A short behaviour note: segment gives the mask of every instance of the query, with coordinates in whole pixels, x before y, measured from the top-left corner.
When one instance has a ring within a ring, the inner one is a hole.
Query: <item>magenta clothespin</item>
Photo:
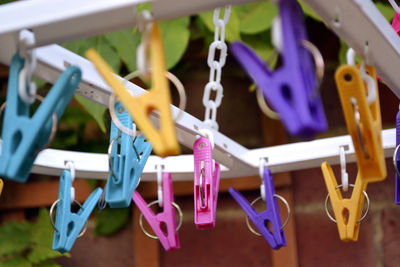
[[[151,235],[142,227],[143,232],[150,237],[157,239],[157,236],[166,251],[168,251],[181,248],[178,234],[178,230],[182,222],[182,213],[178,205],[174,201],[173,188],[172,179],[170,173],[165,172],[163,175],[163,197],[162,204],[160,200],[156,200],[148,204],[145,201],[137,191],[134,191],[132,199],[135,203],[145,218],[156,235],[156,236]],[[163,207],[163,211],[155,215],[149,206],[158,203]],[[176,213],[174,207],[179,211],[180,221],[178,228],[177,226]],[[166,225],[167,232],[163,231],[162,224]],[[143,219],[140,216],[140,221]],[[140,223],[141,227],[142,223]]]
[[[200,137],[195,142],[193,147],[194,161],[194,201],[195,205],[194,209],[195,217],[195,224],[198,229],[206,229],[215,227],[216,208],[219,188],[220,172],[220,166],[216,161],[214,164],[212,157],[212,144],[208,138]],[[213,163],[214,165],[214,171],[213,168]]]

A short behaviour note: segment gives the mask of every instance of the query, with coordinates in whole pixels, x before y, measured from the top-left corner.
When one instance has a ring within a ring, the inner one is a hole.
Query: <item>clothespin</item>
[[[112,121],[111,126],[109,153],[110,173],[107,181],[106,188],[106,201],[110,206],[112,208],[118,208],[127,207],[131,204],[132,195],[138,184],[145,165],[152,150],[150,143],[146,141],[144,136],[137,136],[134,140],[132,136],[127,134],[118,129],[116,125]],[[124,111],[122,104],[118,103],[115,104],[115,110],[119,111],[116,116],[123,125],[129,129],[133,129],[133,122],[128,112]],[[117,145],[113,144],[117,141]]]
[[[217,161],[213,161],[212,156],[213,140],[209,141],[212,135],[211,131],[204,131],[209,138],[203,137],[198,138],[193,145],[194,167],[194,210],[195,216],[194,216],[196,227],[199,229],[207,229],[215,227],[216,211],[220,178],[220,166]]]
[[[0,179],[0,196],[1,196],[4,184],[2,179]]]
[[[178,233],[178,231],[182,223],[182,212],[178,205],[174,201],[173,188],[172,179],[170,173],[164,172],[163,175],[163,195],[162,200],[156,200],[147,205],[146,201],[141,197],[140,192],[134,191],[133,196],[133,200],[141,212],[140,221],[140,225],[145,234],[150,237],[156,239],[158,238],[166,251],[174,250],[180,248],[180,243]],[[143,215],[156,235],[156,236],[151,235],[143,228],[142,217]],[[164,210],[156,215],[155,215],[150,206],[158,203]],[[180,221],[178,227],[177,225],[175,208],[178,210]],[[163,229],[162,225],[166,225],[166,233]]]
[[[81,80],[81,72],[79,68],[74,66],[68,67],[61,75],[38,108],[32,116],[30,114],[30,103],[26,103],[19,94],[20,81],[20,73],[24,66],[24,59],[17,53],[13,56],[10,68],[7,93],[7,99],[2,129],[2,145],[0,159],[0,176],[19,182],[26,182],[32,167],[38,151],[44,147],[50,138],[55,133],[57,121],[62,115]]]
[[[280,22],[274,25],[281,25],[281,29],[274,32],[282,36],[282,40],[276,38],[275,44],[278,48],[282,47],[280,54],[282,58],[282,64],[277,70],[271,70],[253,50],[240,42],[234,42],[231,46],[231,51],[244,69],[262,91],[264,96],[272,107],[279,115],[288,132],[293,136],[304,138],[311,138],[316,134],[327,130],[327,123],[324,112],[321,99],[318,92],[318,81],[316,77],[315,70],[308,49],[313,53],[314,57],[319,56],[318,62],[322,62],[320,74],[321,72],[323,76],[323,61],[317,49],[311,43],[307,41],[307,35],[300,6],[295,0],[279,0],[279,6]]]
[[[239,204],[246,214],[261,233],[258,233],[250,227],[248,221],[246,221],[250,230],[256,235],[263,236],[273,249],[277,249],[287,245],[285,235],[283,229],[290,217],[290,209],[286,200],[275,192],[272,175],[268,168],[263,168],[262,179],[262,183],[260,189],[261,196],[251,203],[246,200],[242,194],[233,188],[229,188],[229,192],[234,199]],[[288,209],[288,216],[284,224],[282,223],[278,205],[276,198],[282,199]],[[267,208],[263,211],[259,213],[255,210],[253,206],[257,201],[262,199],[266,202]],[[272,232],[268,227],[268,223],[272,228]]]
[[[170,108],[171,100],[167,78],[165,76],[166,69],[165,64],[165,59],[160,29],[158,23],[153,23],[151,30],[151,40],[150,44],[151,60],[152,84],[153,88],[146,93],[138,97],[132,96],[119,80],[114,75],[111,69],[97,53],[92,49],[87,52],[87,56],[93,63],[102,77],[107,82],[126,108],[138,126],[151,143],[156,154],[162,157],[177,155],[180,153],[180,148],[176,138],[176,134]],[[149,119],[149,113],[154,110],[158,110],[160,119],[160,129],[158,130]]]
[[[399,106],[399,111],[397,112],[396,119],[396,148],[393,155],[393,159],[394,167],[396,171],[395,180],[395,204],[400,205],[400,175],[399,171],[400,165],[400,159],[398,155],[398,150],[400,147],[400,104]]]
[[[335,78],[347,127],[355,149],[360,178],[369,182],[374,182],[384,180],[386,176],[386,167],[381,138],[381,119],[378,89],[376,78],[376,72],[374,67],[365,65],[364,63],[358,66],[353,65],[355,59],[351,59],[348,65],[343,65],[336,70]]]
[[[75,200],[75,192],[72,183],[75,176],[75,172],[73,163],[67,161],[67,167],[71,168],[63,171],[60,177],[60,181],[58,199],[53,204],[50,210],[50,217],[54,230],[53,249],[62,253],[70,251],[76,239],[84,233],[81,232],[94,208],[95,208],[102,193],[102,189],[98,188],[93,191],[83,205],[83,206]],[[80,208],[76,213],[71,211],[71,206],[74,201]],[[56,212],[56,220],[54,225],[53,218],[53,211],[56,205],[58,205]]]
[[[326,186],[328,190],[328,194],[325,203],[325,208],[328,215],[331,220],[337,223],[339,233],[341,241],[357,241],[359,232],[360,224],[367,214],[369,209],[369,199],[366,191],[367,185],[367,181],[361,177],[360,172],[358,173],[355,184],[348,184],[354,189],[350,198],[343,198],[340,189],[344,184],[338,185],[334,174],[331,167],[328,162],[323,162],[321,166]],[[328,200],[329,198],[335,215],[336,221],[329,213],[327,207]],[[367,201],[368,207],[364,215],[361,217],[364,204],[364,196]]]

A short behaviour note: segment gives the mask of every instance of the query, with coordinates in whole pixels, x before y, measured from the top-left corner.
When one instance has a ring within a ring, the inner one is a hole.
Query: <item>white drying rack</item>
[[[53,43],[65,42],[134,26],[136,22],[136,6],[149,0],[121,0],[117,1],[101,0],[69,0],[37,0],[16,2],[0,6],[0,62],[9,65],[12,56],[16,51],[19,30],[29,29],[34,32],[36,41],[38,64],[33,75],[53,84],[69,64],[78,65],[82,71],[82,81],[76,93],[102,105],[107,106],[111,90],[89,61]],[[268,167],[274,172],[279,172],[319,167],[324,160],[336,165],[339,161],[339,147],[346,145],[350,148],[346,153],[348,162],[355,162],[355,152],[349,135],[257,149],[249,150],[217,131],[211,129],[201,121],[184,111],[175,124],[178,140],[182,145],[191,148],[200,129],[210,129],[214,135],[215,148],[213,152],[214,158],[222,164],[221,178],[230,178],[257,175],[260,158],[266,158]],[[397,72],[400,68],[400,39],[390,25],[371,1],[367,0],[305,0],[342,39],[355,49],[358,54],[365,57],[368,63],[375,66],[379,75],[397,96],[400,97],[400,76]],[[46,149],[37,156],[32,173],[59,175],[65,167],[65,161],[74,161],[77,177],[84,178],[106,179],[109,175],[107,154],[100,154]],[[156,20],[162,20],[194,14],[220,6],[252,2],[252,0],[152,0],[153,15]],[[164,158],[165,171],[172,172],[174,180],[193,180],[193,158],[191,154]],[[386,158],[392,156],[395,146],[395,129],[382,130],[382,142]],[[143,172],[142,180],[156,180],[156,165],[161,158],[151,155]],[[127,87],[136,97],[146,91],[132,83],[126,83]],[[153,112],[150,117],[154,122],[158,123],[158,116]],[[173,117],[180,111],[177,107],[172,106]],[[363,55],[368,45],[368,56]]]

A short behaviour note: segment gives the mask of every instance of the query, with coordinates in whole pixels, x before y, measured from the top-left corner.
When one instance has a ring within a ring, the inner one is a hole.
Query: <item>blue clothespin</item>
[[[137,136],[134,141],[132,136],[119,130],[113,121],[111,124],[110,143],[111,148],[110,159],[110,175],[108,178],[106,186],[106,201],[110,206],[112,208],[117,208],[128,207],[131,202],[133,193],[137,186],[148,158],[152,151],[152,147],[150,143],[146,141],[144,136]],[[115,110],[119,110],[123,109],[125,111],[116,114],[122,124],[129,129],[133,129],[133,122],[128,112],[123,107],[119,102],[115,104]],[[116,140],[119,145],[113,145]]]
[[[70,251],[74,243],[79,236],[89,217],[99,200],[103,190],[100,187],[94,190],[82,206],[77,201],[73,200],[74,194],[72,190],[72,181],[74,177],[73,171],[68,170],[64,170],[61,175],[59,188],[58,199],[52,206],[50,213],[51,223],[52,221],[52,212],[55,205],[58,205],[56,212],[56,219],[54,227],[53,249],[63,253]],[[79,211],[75,213],[71,211],[72,202],[77,203],[80,207]]]
[[[318,82],[310,53],[305,46],[313,46],[307,41],[307,35],[303,20],[303,15],[300,7],[296,0],[280,0],[279,4],[280,15],[282,30],[277,31],[282,34],[282,50],[280,54],[282,59],[282,64],[277,70],[271,70],[257,54],[253,50],[242,43],[238,42],[232,43],[231,50],[234,55],[241,65],[258,86],[269,103],[279,115],[288,132],[293,136],[304,138],[311,138],[316,134],[327,130],[327,123],[324,112],[321,99],[318,93]],[[318,54],[315,49],[310,49],[314,54]]]
[[[10,68],[7,95],[7,100],[2,129],[2,143],[0,159],[0,176],[19,182],[26,182],[32,167],[38,151],[46,144],[51,134],[53,125],[52,115],[55,114],[58,119],[61,117],[72,97],[74,92],[81,80],[81,72],[79,68],[74,66],[68,67],[61,75],[34,114],[30,117],[30,105],[24,102],[20,97],[18,93],[19,81],[19,75],[24,65],[24,60],[18,53],[13,56]]]
[[[396,176],[395,181],[396,179],[395,186],[395,204],[400,205],[400,176],[399,172],[400,166],[400,159],[397,152],[400,146],[400,107],[399,105],[399,110],[396,116],[396,147],[393,158],[393,161],[396,172]]]
[[[263,175],[263,184],[260,189],[265,193],[265,200],[267,205],[267,209],[259,213],[254,209],[252,205],[255,201],[251,204],[244,198],[242,194],[233,188],[229,188],[229,192],[232,196],[245,212],[247,215],[257,228],[261,234],[267,241],[273,249],[278,249],[282,247],[287,245],[282,225],[282,223],[276,197],[283,199],[280,195],[276,195],[272,177],[270,170],[266,168]],[[272,234],[268,227],[268,223],[270,223],[273,230]],[[251,229],[253,233],[255,231]],[[288,204],[285,202],[286,206]]]

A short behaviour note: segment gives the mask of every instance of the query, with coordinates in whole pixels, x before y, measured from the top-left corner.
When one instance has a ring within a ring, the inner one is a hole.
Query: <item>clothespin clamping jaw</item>
[[[399,105],[399,110],[396,116],[396,148],[393,155],[393,161],[394,167],[396,171],[395,180],[396,178],[395,187],[395,204],[400,205],[400,174],[399,170],[400,166],[400,159],[398,155],[398,151],[400,147],[400,107]]]
[[[231,195],[244,211],[248,217],[246,217],[246,222],[251,232],[259,236],[263,236],[273,249],[277,249],[287,245],[285,235],[283,230],[287,223],[290,217],[290,208],[286,200],[280,195],[276,194],[271,173],[269,169],[265,168],[262,174],[262,184],[260,188],[261,196],[256,199],[251,203],[246,200],[242,194],[233,188],[229,188],[229,192]],[[288,217],[282,225],[281,217],[277,201],[277,197],[284,202],[288,210]],[[266,202],[267,208],[261,212],[257,212],[253,206],[253,205],[260,200],[264,200]],[[250,219],[257,228],[259,232],[258,232],[251,227],[248,219]],[[270,230],[269,225],[271,226],[272,230]]]
[[[54,230],[53,249],[63,253],[70,251],[76,239],[82,235],[85,231],[84,227],[90,215],[97,204],[102,193],[102,189],[98,188],[93,191],[83,205],[74,199],[75,197],[75,192],[72,184],[75,174],[74,164],[68,161],[67,166],[69,166],[70,170],[67,169],[62,172],[60,179],[58,198],[51,207],[50,212],[50,220]],[[80,208],[78,212],[72,212],[71,209],[72,202],[76,203]],[[54,208],[58,205],[56,212],[56,219],[54,224],[53,218]]]
[[[218,195],[220,178],[220,165],[212,159],[212,155],[213,141],[205,137],[200,137],[195,142],[193,146],[194,164],[194,214],[195,224],[198,229],[207,229],[215,227],[216,213]],[[212,138],[212,134],[209,130],[207,136]]]
[[[159,239],[166,252],[180,248],[180,243],[178,234],[178,230],[180,229],[183,219],[183,215],[181,209],[174,201],[173,188],[172,179],[170,173],[164,172],[163,177],[162,200],[156,200],[148,204],[145,201],[141,196],[139,192],[134,191],[133,196],[133,200],[141,212],[142,213],[139,218],[139,223],[144,233],[148,236],[154,239]],[[156,235],[157,236],[152,235],[146,231],[143,225],[143,215]],[[163,208],[163,211],[155,215],[150,207],[157,203]],[[177,209],[180,219],[178,226],[177,224],[175,207]],[[163,223],[166,227],[166,232],[162,228]]]
[[[145,136],[141,136],[134,137],[118,129],[115,123],[112,121],[111,126],[110,141],[110,145],[108,150],[110,175],[109,175],[106,186],[105,199],[111,208],[118,208],[127,207],[131,204],[132,195],[138,184],[145,165],[152,150],[151,144],[145,140]],[[131,130],[135,127],[129,113],[125,111],[122,105],[118,102],[113,107],[120,124]]]
[[[32,96],[27,96],[28,83],[32,88],[32,84],[26,80],[26,75],[20,75],[26,73],[25,67],[27,59],[25,59],[17,52],[13,57],[10,66],[6,103],[3,104],[0,112],[5,108],[2,129],[2,143],[0,159],[0,176],[19,182],[26,182],[38,152],[50,143],[56,131],[57,121],[62,115],[81,80],[81,72],[79,68],[74,66],[68,67],[61,75],[51,89],[44,100],[34,92]],[[30,105],[37,99],[43,101],[32,116],[30,114]],[[24,94],[24,98],[20,97]]]
[[[384,180],[386,177],[386,167],[381,138],[381,130],[382,130],[378,88],[375,68],[364,63],[358,66],[354,66],[354,52],[351,48],[348,53],[348,64],[340,66],[335,74],[335,79],[338,90],[347,127],[352,139],[356,154],[358,168],[360,177],[367,182],[375,182]]]
[[[134,97],[122,84],[114,75],[111,69],[97,53],[92,49],[87,52],[87,56],[94,64],[102,77],[110,86],[132,117],[137,125],[152,144],[155,153],[162,157],[177,155],[180,153],[180,148],[176,138],[176,134],[170,108],[171,100],[168,81],[165,75],[166,71],[164,54],[160,28],[157,23],[153,23],[152,27],[150,27],[151,33],[150,51],[151,55],[152,89],[138,97]],[[149,114],[154,110],[158,110],[160,119],[160,129],[158,130],[149,119]]]
[[[241,65],[252,78],[255,82],[257,86],[262,92],[265,98],[278,114],[289,133],[293,136],[304,138],[312,138],[315,134],[323,132],[327,129],[327,123],[324,112],[321,99],[319,95],[319,86],[323,76],[324,68],[323,59],[317,48],[308,41],[303,19],[303,15],[299,4],[294,0],[279,0],[280,19],[275,24],[273,33],[274,44],[279,51],[282,59],[282,64],[277,70],[271,70],[263,61],[252,49],[241,43],[237,42],[232,43],[231,50]],[[318,79],[310,55],[310,51],[313,55],[317,69]]]

